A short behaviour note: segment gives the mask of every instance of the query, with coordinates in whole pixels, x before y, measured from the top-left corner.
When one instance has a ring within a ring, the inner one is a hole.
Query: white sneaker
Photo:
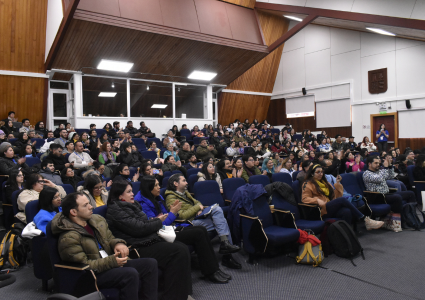
[[[366,229],[368,230],[377,229],[381,228],[384,224],[384,222],[382,221],[376,221],[369,218],[371,217],[365,217],[365,221]]]

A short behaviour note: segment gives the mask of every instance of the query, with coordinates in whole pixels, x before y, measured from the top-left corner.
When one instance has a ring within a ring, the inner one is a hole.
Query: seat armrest
[[[425,181],[414,181],[414,183],[425,183]]]
[[[364,197],[370,205],[371,204],[387,204],[385,199],[385,195],[381,193],[377,192],[367,191],[363,191],[364,195]]]
[[[231,200],[227,200],[226,198],[225,202],[227,202],[231,203]]]
[[[257,216],[255,217],[245,215],[241,214],[240,215],[240,216],[246,218],[254,220],[257,220],[259,218]]]
[[[54,264],[55,267],[66,269],[77,270],[77,271],[90,270],[90,269],[89,265],[85,264],[75,263],[66,262],[62,261],[57,264]]]
[[[289,211],[285,211],[277,209],[273,209],[275,219],[278,226],[286,228],[292,228],[297,229],[297,227],[295,223],[295,218],[293,214]]]

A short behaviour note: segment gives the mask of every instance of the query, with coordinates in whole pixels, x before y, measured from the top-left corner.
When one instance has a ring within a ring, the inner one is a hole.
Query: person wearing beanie
[[[0,130],[0,144],[2,144],[2,143],[7,141],[5,132],[2,130]]]
[[[0,175],[10,175],[13,169],[14,170],[19,170],[17,169],[21,168],[25,169],[29,167],[25,163],[26,159],[24,158],[15,158],[14,151],[11,144],[7,142],[4,142],[0,144]]]

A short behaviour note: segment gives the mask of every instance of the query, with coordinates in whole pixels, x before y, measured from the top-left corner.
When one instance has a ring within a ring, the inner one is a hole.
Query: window
[[[173,118],[173,107],[172,84],[170,83],[155,82],[135,81],[130,81],[130,116],[133,117],[167,118]]]
[[[190,118],[203,119],[207,117],[207,90],[206,86],[198,86],[190,85],[184,86],[175,84],[175,89],[176,113],[176,118],[183,118],[181,117]]]
[[[67,117],[67,95],[63,93],[53,93],[53,117]]]
[[[53,89],[66,89],[70,88],[68,87],[68,83],[66,82],[60,82],[54,81],[50,81],[50,88]]]
[[[112,117],[127,116],[127,93],[126,80],[120,79],[103,78],[95,77],[83,76],[83,116],[91,116]],[[101,97],[106,94],[107,97]]]

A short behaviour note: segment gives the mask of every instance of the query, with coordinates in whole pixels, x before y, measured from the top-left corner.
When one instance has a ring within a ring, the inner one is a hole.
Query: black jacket
[[[190,151],[186,151],[181,149],[178,154],[179,157],[182,162],[187,163],[188,163],[191,156],[195,154],[194,153]]]
[[[141,165],[141,163],[138,159],[138,157],[137,153],[127,153],[127,152],[123,150],[118,157],[120,163],[124,163],[128,165],[130,167],[137,167]]]
[[[29,168],[28,165],[24,163],[20,165],[17,163],[15,164],[12,159],[4,157],[0,157],[0,175],[10,175],[10,173],[11,171],[16,169],[16,170],[20,168],[27,169]],[[18,159],[19,158],[15,158],[16,163]]]
[[[415,181],[425,181],[425,167],[421,167],[415,166],[414,171],[413,169],[413,174]]]
[[[78,182],[83,181],[83,179],[81,177],[74,175],[74,177],[69,177],[63,176],[62,179],[63,184],[69,184],[74,187],[74,191],[77,191],[77,186]]]
[[[55,169],[56,170],[62,171],[65,167],[65,164],[68,163],[65,159],[65,156],[62,155],[58,157],[56,156],[51,152],[45,159],[51,160],[54,163]]]
[[[128,243],[136,247],[146,242],[158,240],[158,241],[163,240],[158,236],[157,231],[162,228],[162,221],[157,218],[149,219],[143,211],[139,202],[130,203],[122,201],[112,201],[108,203],[108,208],[106,218],[109,228],[115,237],[123,239]]]

